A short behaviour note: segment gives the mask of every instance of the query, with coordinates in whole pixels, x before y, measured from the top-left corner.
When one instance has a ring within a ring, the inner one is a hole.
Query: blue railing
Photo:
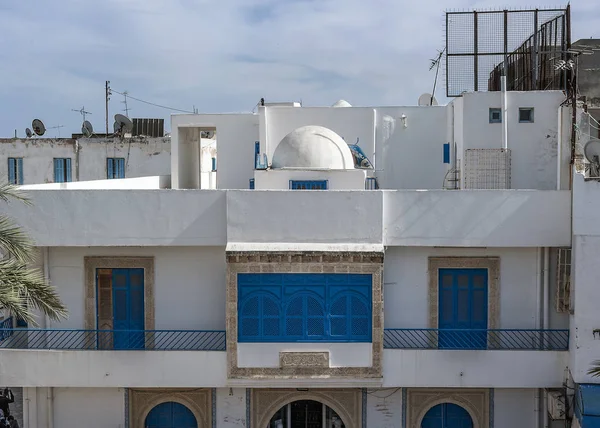
[[[14,326],[13,323],[13,317],[9,317],[4,320],[0,322],[0,341],[4,340],[12,335],[12,330]]]
[[[391,349],[432,349],[465,350],[469,349],[478,350],[550,350],[559,351],[568,350],[569,342],[569,330],[537,330],[515,329],[384,329],[384,348]]]
[[[61,329],[21,329],[5,328],[0,330],[0,349],[35,349],[58,350],[154,350],[169,351],[182,350],[205,351],[226,351],[226,336],[225,331],[169,330],[145,330],[141,331],[125,330],[83,330]]]

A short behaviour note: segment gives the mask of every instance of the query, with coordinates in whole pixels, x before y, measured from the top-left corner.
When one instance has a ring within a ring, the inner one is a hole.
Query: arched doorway
[[[332,409],[323,403],[312,400],[299,400],[285,405],[274,414],[266,428],[346,428],[340,416]]]
[[[175,402],[164,402],[154,407],[148,414],[144,423],[144,428],[198,428],[197,420],[191,410],[182,404]]]
[[[467,410],[460,406],[452,403],[441,403],[429,409],[422,420],[421,428],[473,428],[473,421]]]

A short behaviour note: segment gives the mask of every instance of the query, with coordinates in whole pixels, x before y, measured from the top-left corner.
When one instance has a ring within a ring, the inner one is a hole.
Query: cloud
[[[10,137],[16,128],[21,135],[34,117],[41,117],[48,126],[63,125],[62,135],[79,131],[81,118],[70,109],[85,106],[96,129],[104,130],[104,80],[110,80],[113,88],[156,103],[191,110],[194,106],[201,112],[250,111],[261,96],[271,100],[303,100],[305,105],[330,105],[341,97],[356,105],[413,105],[421,93],[431,90],[435,73],[429,71],[429,61],[444,44],[444,6],[437,1],[401,2],[390,0],[198,0],[108,0],[101,2],[78,0],[56,0],[52,2],[37,2],[34,10],[28,2],[3,2],[0,20],[3,36],[0,40],[0,75],[4,76],[0,90],[0,133]],[[598,34],[600,5],[591,0],[579,0],[573,7],[573,40]],[[130,101],[129,106],[133,117],[168,117],[169,111]],[[458,9],[488,8],[496,6],[492,1],[454,0],[451,6]],[[111,115],[123,111],[122,97],[114,93],[110,103]],[[445,102],[443,80],[439,80],[439,99]],[[521,1],[510,0],[505,7],[520,7]]]

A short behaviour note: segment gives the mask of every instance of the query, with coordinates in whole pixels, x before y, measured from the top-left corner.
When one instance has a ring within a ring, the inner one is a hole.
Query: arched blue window
[[[471,417],[467,411],[462,407],[452,403],[441,403],[429,409],[422,421],[421,428],[473,428],[473,422]]]
[[[280,328],[280,311],[278,301],[272,296],[263,292],[255,292],[248,296],[243,302],[241,306],[239,323],[240,333],[240,337],[253,338],[259,339],[262,338],[267,339],[270,337],[278,337],[281,335]]]
[[[358,339],[362,338],[366,339],[370,338],[371,328],[371,313],[370,306],[365,298],[355,293],[345,293],[336,296],[330,308],[330,332],[331,336],[341,339]]]
[[[325,321],[325,311],[321,302],[323,299],[314,295],[301,293],[297,295],[292,296],[287,306],[285,316],[285,335],[291,339],[292,338],[299,340],[319,340],[324,338],[326,330]]]
[[[176,402],[164,402],[154,407],[147,416],[144,423],[144,428],[197,428],[198,426],[197,421],[193,413],[185,406]]]

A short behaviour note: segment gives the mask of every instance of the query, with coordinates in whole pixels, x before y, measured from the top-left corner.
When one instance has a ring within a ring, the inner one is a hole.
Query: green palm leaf
[[[597,360],[593,362],[593,367],[588,370],[587,374],[592,376],[593,377],[600,377],[600,360]]]

